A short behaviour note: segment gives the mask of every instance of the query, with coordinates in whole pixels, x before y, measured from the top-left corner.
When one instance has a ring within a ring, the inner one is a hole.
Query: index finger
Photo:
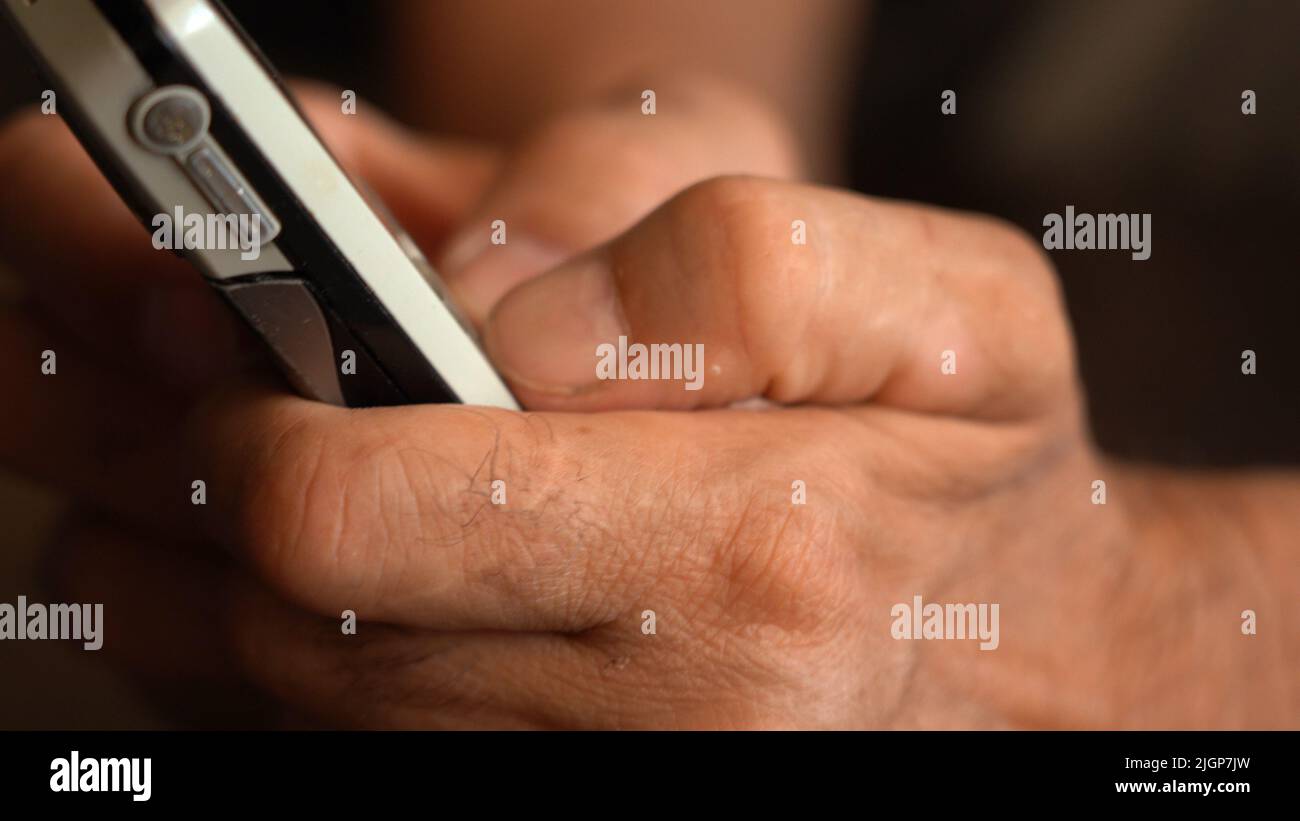
[[[219,540],[231,547],[280,593],[313,611],[334,615],[351,608],[359,617],[427,628],[580,631],[611,622],[670,579],[718,577],[733,562],[745,572],[781,565],[784,559],[728,555],[725,545],[758,545],[773,552],[794,541],[806,521],[789,513],[789,470],[836,463],[846,450],[822,421],[784,419],[787,433],[800,439],[799,454],[746,444],[772,440],[769,414],[740,411],[688,414],[634,412],[593,415],[524,413],[460,406],[340,409],[286,396],[247,394],[215,402],[196,426],[196,478],[206,479],[206,505],[199,510]],[[781,525],[781,536],[755,530]],[[763,516],[766,506],[783,515]]]

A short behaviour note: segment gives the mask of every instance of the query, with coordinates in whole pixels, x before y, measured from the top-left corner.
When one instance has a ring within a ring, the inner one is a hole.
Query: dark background
[[[1181,0],[1143,3],[957,2],[882,2],[862,38],[845,182],[860,191],[994,213],[1041,237],[1043,215],[1064,212],[1152,212],[1152,258],[1138,263],[1121,251],[1057,252],[1053,255],[1064,283],[1098,444],[1114,455],[1183,464],[1293,464],[1300,461],[1300,438],[1295,432],[1300,386],[1296,225],[1300,207],[1300,3]],[[230,0],[227,5],[284,74],[315,76],[342,85],[402,116],[408,106],[399,83],[384,82],[383,3]],[[0,32],[0,113],[38,99],[39,89],[10,33]],[[943,88],[958,92],[958,115],[946,118],[938,111]],[[1247,87],[1258,93],[1258,115],[1242,115],[1240,95]],[[1241,374],[1241,352],[1257,351],[1258,374]]]
[[[1041,237],[1043,216],[1073,204],[1080,213],[1152,212],[1152,257],[1140,263],[1121,251],[1054,252],[1073,323],[1096,436],[1103,449],[1118,455],[1183,464],[1295,463],[1299,461],[1300,349],[1297,223],[1300,209],[1300,2],[941,2],[922,0],[881,4],[864,66],[855,120],[854,185],[862,190],[998,214]],[[939,89],[958,90],[958,116],[939,116]],[[1245,117],[1240,110],[1243,89],[1256,91],[1259,114]],[[1249,347],[1258,357],[1256,376],[1241,374],[1241,352]]]

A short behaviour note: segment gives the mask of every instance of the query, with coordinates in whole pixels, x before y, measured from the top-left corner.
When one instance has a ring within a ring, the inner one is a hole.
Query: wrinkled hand
[[[796,173],[785,139],[766,117],[720,93],[671,116],[642,117],[632,104],[562,116],[508,154],[416,140],[383,123],[347,123],[313,105],[325,136],[436,256],[482,331],[485,345],[530,413],[444,405],[347,411],[302,400],[268,385],[260,353],[183,263],[162,259],[67,140],[37,120],[11,125],[0,142],[0,165],[36,211],[4,215],[0,254],[28,279],[43,314],[12,312],[0,325],[6,356],[3,460],[60,486],[134,529],[92,522],[69,529],[59,576],[74,600],[105,601],[110,646],[155,677],[243,675],[313,717],[345,726],[747,727],[1175,724],[1190,717],[1151,659],[1168,638],[1148,625],[1177,609],[1183,588],[1155,583],[1174,566],[1120,504],[1092,505],[1092,480],[1123,488],[1131,475],[1100,463],[1086,439],[1069,332],[1052,270],[1032,241],[993,220],[763,178]],[[891,608],[916,596],[938,603],[998,603],[1001,616],[998,649],[981,651],[976,641],[904,641],[891,636]],[[631,342],[704,345],[703,386],[688,392],[681,381],[598,381],[596,348],[623,335]],[[59,350],[59,376],[43,378],[34,364],[43,348]],[[486,242],[492,219],[510,226],[506,247]],[[229,548],[233,566],[192,543],[210,540]],[[192,480],[206,481],[207,505],[189,505]],[[344,635],[340,614],[350,609],[360,619],[357,635]],[[1253,720],[1248,703],[1227,718]]]

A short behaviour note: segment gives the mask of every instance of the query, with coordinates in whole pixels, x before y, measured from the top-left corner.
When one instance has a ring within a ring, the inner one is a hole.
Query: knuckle
[[[1013,288],[1018,286],[1037,296],[1040,300],[1046,298],[1059,302],[1059,281],[1054,268],[1040,241],[1020,226],[996,217],[985,217],[989,230],[990,243],[1005,272],[1004,280],[1006,285]]]
[[[845,598],[845,574],[838,572],[837,521],[817,511],[776,502],[750,506],[736,534],[722,551],[728,594],[735,613],[750,612],[756,622],[774,625],[789,634],[819,634],[830,616],[837,612]]]
[[[999,354],[1004,372],[1019,381],[1026,396],[1040,397],[1044,402],[1060,395],[1059,387],[1072,377],[1074,359],[1073,342],[1068,323],[1062,286],[1048,255],[1036,238],[1021,228],[1001,220],[992,219],[991,241],[1003,269],[994,289],[990,289],[990,316],[1003,316],[1007,327],[1016,329],[1016,338],[1025,342],[1002,346]]]
[[[708,313],[740,348],[739,353],[759,372],[776,373],[780,362],[788,356],[815,305],[820,277],[824,274],[817,255],[798,253],[790,238],[794,219],[806,219],[790,201],[788,184],[747,176],[727,176],[710,179],[682,192],[669,209],[671,246],[679,256],[676,264],[695,282],[704,283]]]
[[[762,178],[745,175],[723,175],[704,180],[681,193],[676,199],[674,210],[678,218],[695,222],[702,219],[728,230],[727,238],[743,242],[736,242],[740,247],[747,248],[754,244],[765,245],[774,238],[768,229],[779,222],[779,218],[786,212],[777,194],[778,184]],[[782,231],[778,237],[788,235],[788,231]]]
[[[857,576],[853,551],[845,548],[850,517],[840,514],[843,506],[835,495],[835,481],[819,483],[819,501],[815,504],[792,504],[789,484],[767,480],[757,480],[735,491],[737,495],[729,506],[733,530],[714,553],[715,573],[724,582],[724,604],[730,616],[744,622],[770,625],[788,635],[811,637],[823,634],[853,598],[852,586]],[[828,441],[821,445],[811,425],[810,434],[796,451],[782,447],[767,455],[755,455],[748,475],[762,477],[799,475],[852,476],[843,466],[843,444]],[[813,460],[804,471],[796,467],[804,459]]]
[[[1074,351],[1060,281],[1041,244],[1023,229],[997,217],[963,213],[947,220],[941,237],[938,229],[931,230],[944,249],[945,263],[937,267],[937,274],[932,284],[952,311],[960,339],[974,343],[983,375],[974,383],[979,391],[988,386],[999,386],[997,397],[986,400],[997,404],[1001,412],[1035,416],[1069,407],[1073,400]],[[924,209],[917,214],[923,222],[938,217]]]

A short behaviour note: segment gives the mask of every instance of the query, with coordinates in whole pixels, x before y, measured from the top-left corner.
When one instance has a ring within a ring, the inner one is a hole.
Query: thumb
[[[541,125],[512,151],[500,178],[449,244],[437,267],[472,320],[480,325],[495,302],[511,288],[574,254],[614,238],[675,193],[700,180],[726,173],[751,173],[784,178],[798,171],[793,141],[768,109],[730,86],[693,79],[656,88],[654,113],[648,113],[640,85],[618,92],[588,107],[565,113]]]
[[[734,177],[707,181],[682,193],[616,240],[513,289],[492,312],[484,332],[485,346],[526,406],[542,410],[681,409],[720,407],[758,397],[782,404],[848,405],[869,401],[911,411],[998,420],[1021,419],[1073,406],[1073,352],[1057,280],[1037,243],[1016,229],[989,218],[790,183]]]

